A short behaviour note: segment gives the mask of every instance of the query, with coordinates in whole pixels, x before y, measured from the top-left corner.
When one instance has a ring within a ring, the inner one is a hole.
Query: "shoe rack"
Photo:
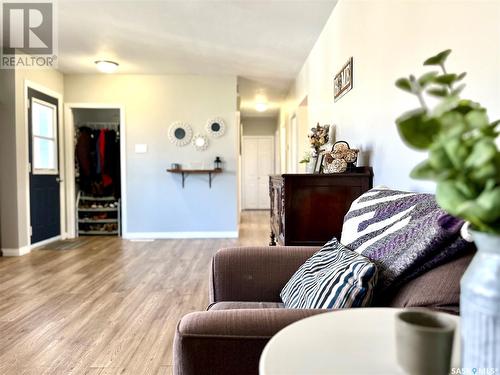
[[[78,236],[97,236],[101,235],[108,236],[119,236],[121,233],[121,209],[120,200],[113,197],[96,197],[85,195],[79,192],[77,198],[77,209],[76,218],[78,231],[77,232]]]

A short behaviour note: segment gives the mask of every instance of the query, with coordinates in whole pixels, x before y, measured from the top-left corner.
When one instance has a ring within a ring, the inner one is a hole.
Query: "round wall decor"
[[[174,144],[178,146],[183,146],[188,145],[192,138],[192,130],[190,125],[186,123],[178,122],[173,122],[170,126],[168,134],[170,141]]]
[[[223,119],[218,117],[209,120],[206,125],[206,129],[209,134],[215,138],[220,137],[225,134],[226,127]]]
[[[207,137],[203,135],[198,134],[194,136],[192,142],[193,145],[197,151],[203,151],[207,149],[209,144],[208,138]]]

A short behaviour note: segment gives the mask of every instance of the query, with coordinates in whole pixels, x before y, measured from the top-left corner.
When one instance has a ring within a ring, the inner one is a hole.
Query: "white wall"
[[[166,237],[178,235],[182,232],[187,236],[194,235],[219,236],[237,235],[237,148],[236,109],[236,77],[214,76],[120,75],[65,75],[65,103],[111,103],[125,105],[126,140],[128,231],[129,237]],[[170,143],[167,132],[171,123],[177,121],[190,123],[194,133],[205,133],[205,123],[212,117],[222,117],[226,123],[226,135],[217,139],[209,137],[210,147],[204,152],[197,152],[193,146],[178,147]],[[208,184],[208,175],[192,175],[187,178],[185,188],[181,188],[181,176],[165,172],[171,163],[179,163],[185,166],[194,161],[201,161],[211,168],[216,156],[220,156],[224,162],[224,173],[215,177],[210,190]],[[147,154],[134,154],[134,144],[148,144]]]
[[[434,184],[411,180],[408,175],[413,166],[425,156],[409,149],[399,139],[394,121],[403,112],[418,106],[416,99],[394,87],[394,81],[405,74],[426,72],[421,63],[428,57],[447,48],[454,49],[448,64],[449,71],[467,72],[466,85],[463,96],[480,102],[490,110],[490,118],[500,118],[500,1],[396,0],[341,0],[337,5],[299,74],[288,97],[281,123],[287,124],[287,115],[294,111],[304,98],[308,96],[309,128],[317,122],[337,125],[337,139],[347,140],[351,145],[361,147],[365,152],[360,158],[362,163],[374,166],[375,184],[383,184],[397,188],[415,190],[432,190]],[[334,104],[333,98],[333,77],[351,55],[354,59],[354,88]]]

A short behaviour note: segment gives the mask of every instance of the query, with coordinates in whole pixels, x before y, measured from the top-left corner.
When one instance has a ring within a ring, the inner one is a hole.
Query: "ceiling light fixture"
[[[99,61],[95,61],[96,66],[99,71],[103,73],[113,73],[117,71],[119,64],[115,62],[106,60],[97,60]]]
[[[255,106],[255,109],[259,112],[265,112],[267,110],[268,106],[268,104],[264,102],[257,102]]]

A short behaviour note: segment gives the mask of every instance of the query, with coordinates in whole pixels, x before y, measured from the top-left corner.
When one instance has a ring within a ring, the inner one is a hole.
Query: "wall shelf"
[[[196,169],[167,169],[167,172],[177,174],[181,174],[182,178],[182,188],[184,188],[185,184],[185,180],[189,174],[208,174],[209,178],[209,188],[211,188],[212,184],[213,175],[222,173],[223,171],[224,170],[220,169],[200,170]]]

